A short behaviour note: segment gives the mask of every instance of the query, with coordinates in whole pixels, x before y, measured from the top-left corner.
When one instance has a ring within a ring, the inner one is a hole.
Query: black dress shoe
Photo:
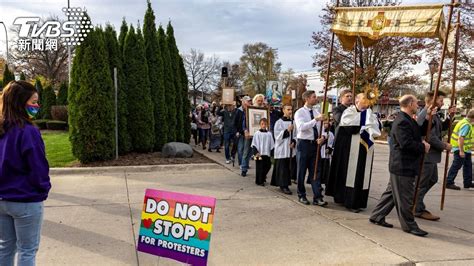
[[[292,195],[292,192],[287,188],[282,188],[281,190],[284,194],[291,195]]]
[[[384,227],[391,228],[393,228],[393,225],[388,223],[384,220],[378,221],[379,222],[375,221],[377,220],[369,219],[370,222],[377,225]]]
[[[299,197],[299,202],[305,205],[310,205],[310,203],[307,199],[306,197],[301,197],[300,199]]]
[[[447,184],[446,187],[448,189],[456,190],[460,190],[461,188],[458,186],[454,184]]]
[[[412,229],[406,232],[417,236],[423,237],[427,235],[429,233],[425,231],[420,229],[421,228],[414,228],[416,229]]]
[[[472,184],[464,185],[464,187],[465,189],[474,188],[474,183],[470,183]]]

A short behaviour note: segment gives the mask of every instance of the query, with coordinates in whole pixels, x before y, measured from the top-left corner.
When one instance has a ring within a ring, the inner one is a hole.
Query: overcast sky
[[[180,52],[185,53],[194,48],[202,51],[207,55],[216,55],[223,61],[238,61],[242,52],[242,46],[247,43],[264,42],[274,48],[278,48],[279,58],[284,70],[291,68],[297,71],[310,70],[314,48],[310,46],[311,32],[319,30],[319,16],[323,7],[329,1],[317,0],[152,0],[152,5],[158,23],[165,25],[171,20]],[[87,9],[93,23],[104,25],[107,21],[114,25],[118,31],[123,17],[125,17],[128,23],[142,24],[146,6],[146,0],[70,0],[71,7],[83,7]],[[67,1],[39,0],[0,0],[0,20],[10,27],[17,16],[36,16],[47,17],[51,15],[63,16],[61,9],[67,5]],[[0,54],[5,55],[5,35],[4,31],[0,25]],[[434,0],[403,0],[403,4],[441,2]]]

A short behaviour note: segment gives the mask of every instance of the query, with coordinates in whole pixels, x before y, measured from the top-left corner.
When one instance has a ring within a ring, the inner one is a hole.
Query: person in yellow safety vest
[[[474,136],[474,109],[471,109],[468,113],[466,117],[457,123],[453,131],[451,138],[452,151],[454,152],[454,159],[452,164],[449,170],[447,179],[448,179],[446,188],[456,190],[460,190],[460,187],[455,185],[454,180],[458,172],[461,167],[463,168],[463,172],[464,188],[468,189],[470,188],[474,188],[474,184],[472,181],[472,151]]]

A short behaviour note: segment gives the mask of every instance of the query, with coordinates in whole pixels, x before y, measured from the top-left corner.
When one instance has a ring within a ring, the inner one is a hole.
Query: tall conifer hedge
[[[77,158],[83,163],[112,159],[115,151],[114,124],[113,89],[112,81],[107,56],[103,31],[98,27],[89,33],[87,37],[76,50],[72,72],[71,82],[68,95],[70,136],[73,154]]]
[[[168,140],[167,109],[165,98],[164,75],[163,63],[155,23],[155,16],[150,2],[148,0],[148,7],[145,16],[143,30],[145,45],[145,50],[148,67],[148,73],[150,81],[151,95],[154,109],[155,129],[155,144],[154,149],[159,151]]]
[[[122,61],[122,57],[117,38],[116,32],[111,25],[107,25],[105,29],[105,38],[106,48],[108,53],[108,57],[109,67],[111,75],[112,80],[114,80],[114,68],[117,68],[118,90],[118,96],[117,94],[118,102],[117,110],[118,116],[118,138],[119,154],[125,154],[132,150],[130,136],[128,131],[127,120],[128,113],[126,92],[125,83],[125,77],[123,71]]]
[[[154,135],[155,128],[153,112],[153,103],[151,99],[150,84],[148,76],[148,69],[143,38],[140,30],[135,31],[132,25],[125,39],[124,48],[124,71],[126,79],[128,114],[127,122],[133,149],[138,152],[149,152],[153,150],[154,146]]]
[[[166,36],[165,31],[160,24],[158,31],[158,36],[159,44],[163,61],[164,73],[165,96],[166,104],[169,108],[167,114],[168,136],[168,142],[177,141],[177,132],[176,134],[177,126],[177,110],[175,105],[176,99],[176,92],[173,75],[174,75],[171,64],[171,58]]]

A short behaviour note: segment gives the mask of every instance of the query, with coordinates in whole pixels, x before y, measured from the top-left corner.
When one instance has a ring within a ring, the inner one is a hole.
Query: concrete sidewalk
[[[404,263],[474,265],[474,190],[448,191],[444,212],[439,211],[440,186],[436,186],[426,199],[428,209],[443,217],[437,222],[419,220],[420,227],[431,233],[425,239],[401,232],[395,211],[388,219],[396,228],[388,229],[370,224],[367,219],[378,198],[385,188],[388,177],[387,169],[388,153],[386,145],[378,145],[368,209],[360,213],[352,213],[331,202],[327,208],[299,205],[296,195],[288,196],[281,194],[276,187],[262,187],[254,185],[254,168],[245,178],[238,175],[238,167],[233,168],[229,165],[221,166],[215,164],[162,167],[143,169],[126,168],[114,171],[74,172],[52,174],[53,189],[46,204],[42,240],[38,257],[38,265],[178,265],[173,261],[141,253],[135,251],[142,204],[145,188],[152,188],[217,197],[217,202],[209,261],[209,265],[268,265],[341,264],[400,264]],[[207,156],[219,162],[224,162],[223,154],[205,152]]]

